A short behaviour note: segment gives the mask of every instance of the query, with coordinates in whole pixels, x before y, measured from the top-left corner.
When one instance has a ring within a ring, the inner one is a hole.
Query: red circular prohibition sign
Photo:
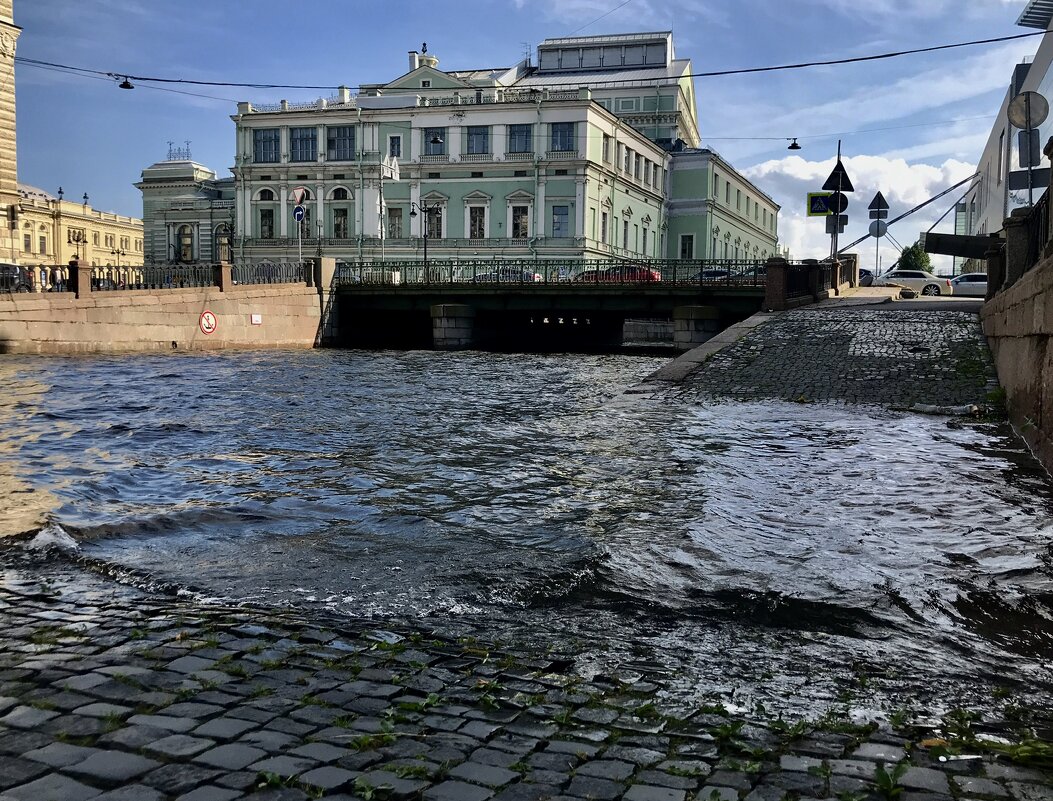
[[[206,335],[209,335],[215,332],[217,328],[217,320],[215,315],[209,310],[206,310],[201,313],[199,320],[199,327],[202,333]]]

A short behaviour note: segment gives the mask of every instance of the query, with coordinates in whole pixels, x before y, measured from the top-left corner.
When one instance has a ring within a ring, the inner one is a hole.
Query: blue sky
[[[406,71],[406,52],[426,41],[445,69],[510,66],[547,36],[672,29],[678,56],[691,58],[695,72],[863,55],[1029,32],[1015,25],[1024,0],[631,0],[619,9],[622,0],[443,0],[377,3],[325,0],[308,3],[271,0],[15,0],[15,21],[24,28],[18,49],[19,56],[119,73],[222,81],[332,85],[386,82]],[[829,172],[839,136],[856,191],[849,209],[851,239],[866,230],[866,206],[879,188],[890,201],[893,216],[970,174],[985,142],[1015,64],[1038,49],[1037,38],[867,63],[746,76],[697,79],[696,83],[702,139],[782,204],[780,232],[796,258],[823,254],[823,221],[803,218],[804,193],[818,188]],[[122,92],[114,83],[18,65],[17,72],[19,179],[54,193],[60,185],[75,199],[87,191],[94,207],[140,217],[141,197],[133,185],[143,168],[165,157],[169,143],[190,140],[194,159],[225,175],[232,163],[235,101],[311,100],[329,91],[263,90],[222,87],[179,87],[209,98],[139,87]],[[951,197],[892,229],[897,240],[907,245],[951,204]],[[804,149],[795,154],[785,150],[786,143],[750,137],[798,137]],[[873,241],[860,249],[873,262]],[[883,260],[890,258],[894,247],[886,243]]]

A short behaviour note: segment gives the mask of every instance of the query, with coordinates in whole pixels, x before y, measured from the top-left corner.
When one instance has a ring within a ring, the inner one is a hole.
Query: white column
[[[325,187],[321,182],[315,185],[316,205],[316,209],[315,218],[312,222],[313,230],[308,234],[311,236],[318,236],[318,220],[324,223],[328,222],[325,217],[325,208],[324,201]],[[323,226],[323,233],[325,229]]]
[[[421,233],[424,216],[422,212],[418,211],[416,217],[412,216],[413,202],[419,210],[420,202],[420,183],[416,182],[411,185],[411,205],[407,213],[410,214],[409,221],[410,237],[419,237]]]
[[[286,237],[289,235],[289,221],[288,192],[288,184],[282,183],[280,187],[279,222],[279,236]]]
[[[545,237],[547,228],[545,218],[546,198],[546,178],[539,178],[538,183],[534,218],[531,222],[533,235],[537,237]]]
[[[316,161],[319,163],[325,163],[327,156],[327,150],[326,127],[323,123],[317,126],[317,146]]]
[[[404,142],[404,152],[409,153],[411,162],[419,162],[421,153],[421,129],[412,124],[410,128],[405,134],[409,141]]]
[[[501,124],[496,124],[491,127],[491,148],[493,154],[503,159],[507,149],[507,125]]]
[[[461,145],[463,128],[459,125],[447,127],[447,135],[446,152],[451,161],[459,161],[463,149]]]
[[[575,208],[575,212],[574,216],[575,222],[570,233],[571,236],[575,236],[582,237],[586,236],[586,203],[585,199],[586,179],[582,177],[576,180]]]

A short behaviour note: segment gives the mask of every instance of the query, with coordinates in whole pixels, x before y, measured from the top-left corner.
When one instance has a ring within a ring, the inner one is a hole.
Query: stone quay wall
[[[1013,284],[985,302],[981,314],[982,324],[993,354],[1000,383],[1006,393],[1007,407],[1011,421],[1047,469],[1053,472],[1053,321],[1053,258],[1047,258],[1035,267],[1024,273]]]
[[[319,334],[322,306],[317,288],[296,284],[234,286],[152,290],[127,290],[83,293],[79,298],[74,292],[0,294],[0,353],[72,353],[194,350],[237,348],[312,348]],[[216,319],[213,333],[204,333],[201,316],[208,310]]]

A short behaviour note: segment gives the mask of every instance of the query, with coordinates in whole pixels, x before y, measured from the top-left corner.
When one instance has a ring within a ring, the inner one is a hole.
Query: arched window
[[[348,198],[348,193],[346,189],[342,187],[340,187],[333,190],[332,195],[332,200],[337,200],[346,201]]]
[[[178,260],[184,262],[188,262],[193,260],[193,232],[191,226],[187,225],[183,225],[178,228],[176,248]]]
[[[214,233],[215,251],[215,258],[222,262],[232,262],[231,231],[229,225],[223,224],[216,228]]]
[[[275,198],[274,192],[270,189],[260,189],[257,198],[260,201],[273,202]]]

